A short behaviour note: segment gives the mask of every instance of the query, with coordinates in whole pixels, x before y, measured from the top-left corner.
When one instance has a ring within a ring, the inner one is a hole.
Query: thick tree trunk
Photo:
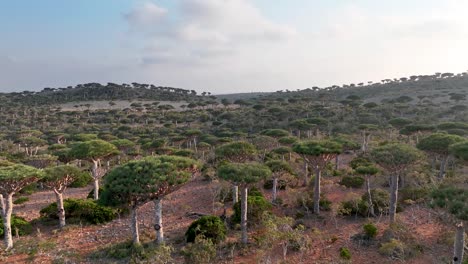
[[[233,198],[232,196],[233,202],[234,204],[238,202],[238,189],[239,189],[237,185],[234,185],[232,188],[232,192]]]
[[[164,236],[162,218],[162,200],[160,199],[156,199],[158,200],[154,200],[155,208],[155,226],[154,226],[156,233],[156,243],[160,244],[164,243]]]
[[[94,180],[94,200],[98,200],[99,198],[99,185],[98,168],[98,160],[93,160],[92,171],[92,176]]]
[[[247,218],[248,194],[248,190],[246,186],[243,186],[241,194],[241,227],[242,237],[241,237],[243,245],[248,243],[247,224]]]
[[[397,174],[393,174],[395,175],[392,175],[391,192],[390,195],[391,195],[390,200],[390,221],[391,223],[395,222],[396,218],[397,201],[398,197],[398,187],[399,175]]]
[[[11,217],[13,209],[13,193],[9,193],[6,198],[5,205],[3,208],[2,219],[3,217],[4,235],[4,241],[6,249],[6,250],[10,250],[13,246],[12,232],[11,225]]]
[[[314,185],[314,213],[318,215],[320,212],[320,193],[321,189],[320,185],[321,181],[321,171],[319,167],[317,167],[316,170],[316,175]]]
[[[454,244],[454,249],[453,264],[459,264],[463,263],[464,247],[465,243],[465,232],[463,224],[463,222],[461,222],[461,223],[457,225],[457,229]]]
[[[441,161],[439,173],[439,179],[444,179],[446,175],[446,166],[448,158],[448,156],[446,156],[442,158]]]
[[[131,211],[131,230],[133,239],[133,243],[134,245],[138,245],[140,244],[139,235],[138,222],[138,218],[137,207],[133,207]]]
[[[368,201],[367,201],[369,205],[369,215],[373,217],[375,217],[375,214],[374,207],[371,194],[370,181],[370,176],[367,175],[366,178],[366,189],[368,196]]]
[[[275,177],[273,179],[272,195],[272,200],[273,202],[276,201],[277,197],[277,191],[278,179],[279,178]]]
[[[62,228],[66,225],[65,213],[64,206],[63,198],[63,194],[55,190],[54,191],[56,196],[57,208],[57,214],[59,218],[59,227]]]

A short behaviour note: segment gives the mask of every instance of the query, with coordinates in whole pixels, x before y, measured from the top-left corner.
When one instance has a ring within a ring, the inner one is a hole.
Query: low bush
[[[300,196],[297,201],[298,205],[302,207],[307,207],[307,209],[312,211],[313,209],[314,202],[313,200],[314,194],[312,191]],[[320,210],[325,211],[330,211],[332,203],[322,192],[319,203],[320,209]]]
[[[16,234],[16,230],[18,230],[18,235],[22,236],[25,235],[31,234],[33,229],[31,224],[23,218],[12,214],[11,218],[11,222],[12,234],[14,235]],[[0,221],[0,236],[4,236],[4,230],[3,221]]]
[[[251,188],[250,189],[248,193],[249,196],[255,196],[264,197],[263,193],[256,187],[255,186]]]
[[[391,239],[389,242],[383,243],[379,249],[379,253],[385,256],[390,257],[393,259],[401,259],[401,260],[405,259],[405,249],[406,247],[404,243],[396,239]]]
[[[346,247],[342,247],[341,249],[340,247],[340,256],[342,259],[349,260],[351,259],[351,254],[350,250]]]
[[[16,199],[13,203],[17,205],[22,204],[29,201],[29,199],[30,198],[26,197],[22,196],[24,197],[20,197]]]
[[[204,216],[199,219],[193,222],[189,227],[185,234],[187,242],[191,243],[195,242],[196,238],[201,235],[207,239],[213,240],[213,243],[218,243],[226,239],[226,228],[223,222],[220,217],[214,216]]]
[[[170,246],[162,244],[163,245],[158,245],[152,242],[139,245],[135,245],[130,241],[120,243],[118,244],[114,244],[108,248],[99,251],[92,254],[91,256],[97,263],[101,257],[106,264],[109,258],[119,260],[126,260],[122,263],[142,263],[161,264],[174,263],[171,255],[174,250]]]
[[[94,199],[94,188],[88,193],[87,198],[88,199]],[[100,187],[98,191],[99,196],[104,193],[104,189]]]
[[[364,233],[367,238],[369,239],[373,239],[377,236],[378,232],[378,228],[372,223],[368,223],[363,226]]]
[[[253,225],[256,223],[260,223],[263,213],[270,210],[272,207],[271,203],[262,196],[248,196],[248,204],[247,217],[249,225]],[[234,209],[234,213],[231,219],[233,223],[240,223],[241,219],[241,206],[240,202],[234,204],[233,209]]]
[[[461,220],[468,220],[468,190],[451,187],[443,187],[433,191],[430,196],[431,196],[432,200],[429,205],[432,207],[438,207],[446,209],[452,214],[456,217]]]
[[[117,214],[115,210],[111,208],[99,205],[95,201],[88,199],[84,200],[80,199],[64,199],[64,208],[66,216],[69,220],[84,220],[88,223],[93,224],[98,224],[105,223],[111,221],[115,218]],[[54,219],[58,219],[57,212],[57,205],[55,202],[44,208],[40,212],[41,217],[49,218]]]
[[[185,257],[185,262],[192,264],[198,264],[215,263],[216,255],[216,248],[214,244],[211,239],[206,239],[202,236],[196,236],[195,243],[191,243],[184,247],[181,252]]]
[[[369,213],[368,194],[366,192],[360,199],[342,202],[339,210],[339,214],[344,215],[359,215],[364,217],[368,217]],[[389,209],[389,194],[387,191],[380,189],[371,189],[371,194],[374,211],[376,215],[382,214],[386,214]]]
[[[278,181],[277,189],[280,190],[286,190],[288,183],[287,181],[280,179]],[[271,178],[270,180],[266,180],[263,186],[263,188],[267,190],[271,190],[273,187],[273,181]]]
[[[426,188],[421,188],[407,187],[402,189],[398,191],[399,200],[401,201],[410,200],[418,202],[419,201],[423,201],[428,198],[430,197],[430,190]]]
[[[85,187],[90,184],[93,180],[92,176],[88,173],[87,172],[83,172],[71,183],[70,187],[73,188],[78,188]]]
[[[360,188],[364,185],[365,179],[361,177],[357,176],[345,176],[341,179],[340,184],[345,186],[349,188]]]

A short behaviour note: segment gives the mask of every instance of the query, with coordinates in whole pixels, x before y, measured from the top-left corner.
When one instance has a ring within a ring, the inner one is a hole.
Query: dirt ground
[[[301,221],[311,230],[319,230],[312,237],[312,249],[304,254],[294,253],[289,254],[287,263],[412,263],[436,264],[446,263],[452,254],[450,245],[441,242],[450,228],[438,221],[437,213],[430,209],[421,205],[416,204],[408,207],[398,215],[399,221],[409,229],[424,252],[406,261],[394,260],[378,254],[378,244],[368,246],[358,245],[351,237],[360,232],[367,220],[363,218],[347,217],[336,217],[333,211],[323,213],[321,218],[306,217]],[[92,226],[74,225],[63,231],[45,227],[31,235],[15,239],[15,247],[23,248],[35,240],[44,241],[45,246],[41,244],[41,249],[34,255],[23,253],[20,248],[1,258],[0,263],[95,263],[95,259],[89,258],[93,253],[101,249],[130,239],[129,217],[123,217],[104,225]],[[164,229],[167,242],[180,249],[184,244],[184,234],[187,228],[194,219],[189,213],[215,214],[220,215],[223,210],[216,203],[213,207],[213,197],[217,184],[197,178],[163,200]],[[14,213],[31,220],[39,216],[38,210],[56,200],[53,194],[50,190],[31,194],[30,201],[22,205],[15,206]],[[324,179],[323,193],[335,204],[348,199],[351,191],[337,184],[338,177]],[[154,238],[153,222],[154,208],[153,203],[147,203],[139,209],[140,233],[143,238]],[[248,254],[238,255],[232,260],[217,263],[259,263],[254,248]],[[65,197],[85,198],[91,187],[67,189]],[[384,216],[373,220],[379,228],[378,240],[388,226],[387,218]],[[341,247],[348,247],[352,254],[352,261],[340,260],[339,251]],[[283,198],[285,204],[292,203],[291,190],[279,191],[279,197]],[[278,249],[272,256],[271,263],[282,263]],[[231,231],[228,240],[235,241],[239,236],[239,231]],[[305,192],[307,187],[301,187],[293,191],[298,193]],[[281,214],[289,214],[280,207],[274,210]],[[107,262],[100,259],[100,263],[119,263],[114,260]],[[353,190],[358,196],[364,190]],[[264,190],[267,198],[269,198],[269,191]]]

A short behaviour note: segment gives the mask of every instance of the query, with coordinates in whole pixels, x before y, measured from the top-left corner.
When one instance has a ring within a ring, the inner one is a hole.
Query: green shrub
[[[11,226],[13,235],[15,235],[16,231],[17,229],[20,236],[31,234],[32,232],[32,225],[27,221],[24,218],[14,215],[14,213],[11,217]],[[4,236],[4,230],[3,221],[1,221],[0,224],[0,236]]]
[[[345,247],[341,247],[343,248],[340,248],[340,256],[341,258],[346,260],[350,260],[352,256],[351,257],[351,253],[349,249]]]
[[[308,210],[313,210],[313,203],[314,203],[313,199],[314,195],[313,191],[311,191],[301,197],[299,197],[297,202],[301,207],[306,206]],[[331,209],[332,202],[326,198],[326,197],[322,192],[319,202],[320,209],[323,211],[330,211]]]
[[[430,190],[426,188],[419,188],[407,187],[402,189],[398,191],[399,200],[402,201],[409,200],[416,201],[420,201],[428,198],[430,194]]]
[[[202,235],[207,239],[209,239],[216,243],[223,241],[226,237],[226,228],[223,222],[220,217],[214,216],[204,216],[199,219],[193,222],[189,227],[185,234],[187,242],[195,242],[197,236]]]
[[[271,203],[262,196],[248,196],[248,202],[247,219],[249,220],[248,225],[252,225],[255,223],[260,223],[263,213],[270,210],[272,207]],[[234,213],[232,217],[232,223],[241,223],[241,206],[240,202],[234,204],[233,209],[234,209]]]
[[[87,198],[88,199],[94,199],[94,188],[88,193]],[[105,193],[103,188],[100,187],[98,191],[98,193],[101,197],[101,194]]]
[[[368,239],[372,239],[376,237],[378,232],[378,231],[377,227],[373,224],[372,223],[368,223],[363,226],[364,233],[365,235]]]
[[[360,199],[349,201],[342,202],[339,211],[340,215],[359,215],[365,217],[367,217],[369,213],[368,195],[366,192]],[[380,189],[371,189],[372,202],[374,207],[374,211],[376,215],[382,214],[386,213],[389,209],[389,194],[387,191]]]
[[[360,188],[364,185],[365,179],[361,177],[357,176],[345,176],[341,179],[340,184],[345,186],[349,188]]]
[[[468,220],[468,190],[451,187],[442,187],[437,189],[432,192],[430,196],[431,196],[432,200],[430,204],[431,207],[438,207],[446,209],[452,214],[461,220]]]
[[[163,244],[159,245],[154,243],[147,243],[140,245],[134,245],[132,241],[128,241],[118,244],[114,244],[108,248],[106,248],[93,254],[92,257],[96,259],[101,258],[107,259],[127,260],[122,263],[141,263],[162,264],[173,263],[173,260],[171,254],[174,251],[172,247]]]
[[[20,197],[16,199],[13,203],[18,205],[21,204],[22,204],[29,201],[29,198],[27,197],[22,196],[24,197]]]
[[[37,191],[37,183],[33,183],[31,184],[30,184],[25,187],[18,192],[21,194],[26,195],[30,195]]]
[[[64,199],[64,208],[66,216],[69,219],[85,220],[87,222],[91,224],[96,224],[105,223],[113,220],[116,216],[116,210],[111,208],[99,205],[95,201],[88,199],[85,200],[81,199]],[[58,219],[57,212],[57,205],[55,202],[40,210],[40,216],[53,219]]]
[[[263,193],[256,187],[255,186],[251,188],[250,189],[248,193],[249,196],[255,196],[264,197]]]
[[[196,236],[195,243],[191,243],[184,247],[181,252],[185,257],[186,263],[194,264],[198,264],[215,263],[216,255],[216,248],[214,244],[210,239],[206,239],[202,236]]]
[[[383,243],[379,249],[379,253],[385,256],[390,257],[394,259],[404,259],[405,257],[405,247],[404,243],[396,239],[391,239],[388,243]]]
[[[71,183],[70,187],[73,188],[79,188],[84,187],[90,184],[93,180],[92,176],[88,173],[87,172],[83,172]]]
[[[277,189],[280,190],[284,190],[286,189],[288,184],[287,181],[280,179],[278,181]],[[267,190],[271,190],[273,187],[273,181],[271,178],[270,180],[266,180],[263,186],[263,188]]]

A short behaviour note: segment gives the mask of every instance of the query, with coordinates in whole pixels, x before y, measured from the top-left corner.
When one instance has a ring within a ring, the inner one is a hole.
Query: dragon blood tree
[[[320,211],[320,204],[319,206],[321,190],[320,186],[321,180],[321,172],[331,160],[335,159],[336,155],[339,155],[342,151],[342,145],[335,141],[327,140],[323,140],[317,141],[314,140],[310,141],[299,142],[293,145],[293,151],[301,155],[304,160],[309,164],[309,166],[315,170],[314,195],[314,213],[319,215]]]
[[[162,243],[164,239],[162,221],[162,212],[161,199],[165,196],[177,190],[190,180],[197,171],[199,164],[194,160],[182,157],[170,156],[159,156],[155,157],[150,157],[137,161],[133,161],[115,168],[108,174],[104,177],[104,184],[105,188],[100,201],[104,204],[114,206],[122,206],[131,209],[131,228],[134,244],[139,244],[138,219],[137,209],[142,205],[151,201],[155,202],[156,212],[156,222],[155,227],[157,235],[156,240],[157,243]]]
[[[6,250],[12,249],[13,245],[11,222],[11,218],[13,210],[13,195],[18,192],[26,186],[39,180],[42,176],[42,171],[39,170],[33,167],[21,164],[16,164],[6,161],[0,161],[0,201],[2,209],[1,211],[4,229],[4,233]]]

